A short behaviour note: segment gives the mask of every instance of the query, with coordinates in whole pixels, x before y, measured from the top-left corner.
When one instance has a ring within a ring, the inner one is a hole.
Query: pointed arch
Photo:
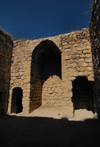
[[[49,77],[53,77],[55,75],[59,77],[61,80],[61,53],[59,49],[55,44],[55,43],[49,40],[44,40],[46,41],[42,41],[34,50],[32,54],[31,69],[31,82],[30,99],[30,112],[31,112],[35,109],[42,105],[42,88],[44,83]]]

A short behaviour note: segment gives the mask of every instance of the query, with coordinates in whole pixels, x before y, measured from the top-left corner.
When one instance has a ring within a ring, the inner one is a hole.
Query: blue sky
[[[10,33],[13,37],[18,38],[24,38],[33,39],[35,35],[35,39],[42,38],[62,34],[77,30],[81,30],[83,28],[87,28],[89,25],[89,19],[91,14],[91,10],[90,6],[93,1],[94,0],[0,0],[0,26],[6,31]]]

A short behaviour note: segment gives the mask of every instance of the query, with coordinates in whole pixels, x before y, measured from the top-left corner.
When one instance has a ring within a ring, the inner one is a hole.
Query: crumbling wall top
[[[11,47],[13,45],[13,41],[9,33],[6,32],[0,29],[0,42],[2,43],[9,44]]]

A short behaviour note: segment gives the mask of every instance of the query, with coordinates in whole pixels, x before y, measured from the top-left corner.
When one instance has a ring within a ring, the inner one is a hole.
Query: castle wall
[[[100,1],[98,0],[94,0],[93,3],[93,8],[91,13],[90,22],[89,28],[90,32],[91,48],[92,53],[93,65],[94,72],[95,86],[95,104],[96,110],[98,114],[98,118],[100,118]]]
[[[11,70],[10,72],[11,63],[12,49],[13,43],[11,38],[8,34],[4,33],[1,29],[0,32],[0,113],[4,113],[7,112],[8,108],[9,91],[10,83],[10,74]]]
[[[15,88],[21,88],[23,92],[22,101],[22,105],[23,109],[21,110],[25,113],[27,113],[31,112],[37,108],[42,105],[45,106],[50,106],[66,108],[66,114],[70,112],[69,116],[73,116],[73,109],[75,104],[73,100],[73,84],[74,80],[77,80],[77,78],[86,78],[87,82],[92,81],[94,81],[92,62],[91,50],[90,43],[90,38],[88,29],[84,29],[82,30],[60,35],[52,37],[37,39],[39,40],[18,40],[14,41],[14,46],[13,51],[11,71],[10,92],[10,96],[9,107],[8,112],[11,112],[13,92],[14,87]]]

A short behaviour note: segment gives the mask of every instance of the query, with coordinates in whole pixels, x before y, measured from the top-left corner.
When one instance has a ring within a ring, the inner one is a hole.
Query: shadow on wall
[[[31,69],[31,81],[30,98],[30,106],[29,111],[31,112],[35,109],[42,105],[42,90],[43,84],[50,76],[57,75],[61,80],[61,53],[59,49],[55,44],[55,43],[49,40],[44,40],[46,41],[42,41],[34,50],[32,54]]]
[[[15,87],[13,90],[12,94],[12,98],[11,109],[11,113],[18,113],[22,112],[23,109],[22,104],[23,90],[19,87]]]
[[[0,89],[0,110],[1,108],[0,113],[3,113],[4,112],[3,108],[4,104],[4,102],[2,98],[2,93]]]
[[[0,104],[2,101],[2,92],[0,90]]]
[[[94,82],[92,81],[88,81],[87,77],[83,76],[79,76],[72,82],[73,88],[72,90],[73,94],[72,100],[73,104],[73,110],[74,108],[73,112],[74,114],[75,109],[86,109],[93,112],[94,114],[94,105],[93,94],[93,90]]]

